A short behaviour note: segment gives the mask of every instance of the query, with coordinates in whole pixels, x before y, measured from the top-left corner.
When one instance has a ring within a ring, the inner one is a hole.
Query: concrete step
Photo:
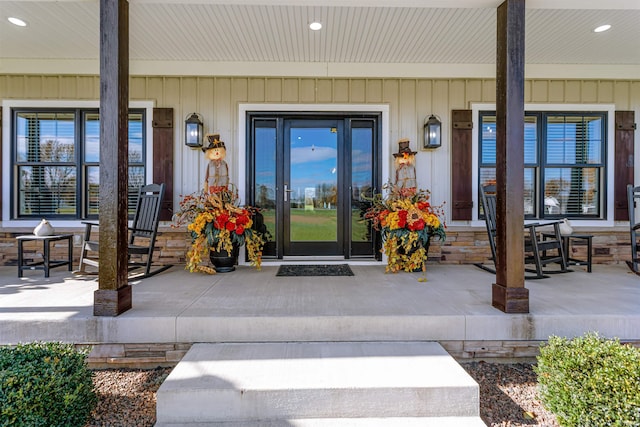
[[[340,419],[306,419],[258,421],[224,422],[188,423],[156,423],[154,427],[487,427],[480,417],[416,417],[414,418],[356,418],[348,419],[344,418]]]
[[[296,342],[283,343],[195,344],[163,383],[157,393],[157,425],[228,422],[244,424],[260,421],[259,425],[291,425],[292,420],[302,420],[310,426],[315,422],[330,426],[331,419],[404,419],[434,417],[462,417],[475,418],[479,416],[479,386],[437,342]]]

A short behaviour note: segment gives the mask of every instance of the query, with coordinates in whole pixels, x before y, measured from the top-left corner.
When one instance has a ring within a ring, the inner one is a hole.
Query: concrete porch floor
[[[355,275],[351,277],[276,277],[277,266],[266,264],[261,271],[242,265],[235,272],[215,275],[191,274],[179,265],[153,277],[133,283],[133,308],[115,318],[93,316],[93,293],[99,286],[94,278],[81,278],[63,269],[55,269],[46,280],[41,271],[27,271],[22,279],[17,277],[17,267],[0,267],[0,344],[46,340],[80,343],[163,343],[325,341],[435,341],[455,343],[494,341],[545,341],[550,335],[575,336],[591,330],[626,341],[640,342],[640,279],[623,265],[594,265],[593,273],[587,273],[585,267],[575,266],[572,273],[552,275],[549,279],[526,281],[530,294],[530,315],[505,314],[491,306],[491,286],[495,276],[470,265],[428,265],[427,282],[419,282],[422,273],[384,274],[384,265],[365,265],[356,263],[351,265]],[[456,344],[444,345],[449,350],[458,348]]]

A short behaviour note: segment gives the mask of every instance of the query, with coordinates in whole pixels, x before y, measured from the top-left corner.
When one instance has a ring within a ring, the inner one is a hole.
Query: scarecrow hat
[[[226,149],[225,145],[223,141],[220,141],[220,135],[218,134],[209,134],[205,135],[205,137],[206,142],[207,140],[207,145],[203,145],[202,149],[204,153],[205,152],[210,149],[217,148],[222,148],[226,150]]]
[[[410,140],[407,138],[403,138],[398,141],[399,146],[398,153],[394,153],[393,156],[396,157],[402,157],[406,154],[409,154],[414,155],[418,153],[413,151],[409,148]]]

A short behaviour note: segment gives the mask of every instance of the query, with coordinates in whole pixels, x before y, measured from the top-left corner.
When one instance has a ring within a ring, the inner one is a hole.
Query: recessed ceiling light
[[[26,22],[21,19],[14,17],[8,17],[8,21],[17,26],[24,27],[26,27],[27,26]]]
[[[311,22],[313,23],[309,24],[309,28],[314,31],[317,31],[321,29],[322,28],[322,24],[319,22]]]
[[[611,25],[607,24],[605,25],[603,25],[599,26],[593,30],[593,31],[597,33],[606,31],[610,29],[611,27]]]

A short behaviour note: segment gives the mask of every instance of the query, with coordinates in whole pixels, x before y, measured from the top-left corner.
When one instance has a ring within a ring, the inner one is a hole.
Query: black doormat
[[[276,275],[277,276],[355,276],[348,264],[337,264],[335,265],[281,265]]]

